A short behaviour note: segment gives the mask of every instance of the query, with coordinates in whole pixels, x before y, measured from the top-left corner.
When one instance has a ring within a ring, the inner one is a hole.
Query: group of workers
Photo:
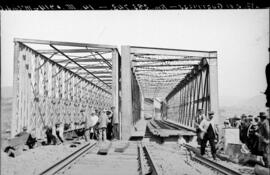
[[[254,118],[251,115],[247,116],[243,114],[241,117],[239,128],[240,132],[240,140],[248,149],[252,154],[262,156],[265,167],[270,167],[270,137],[269,122],[270,118],[266,116],[265,112],[260,112],[258,116]]]
[[[258,116],[254,117],[250,115],[247,116],[243,114],[240,120],[236,122],[230,123],[227,119],[224,123],[225,128],[231,128],[231,123],[234,128],[239,128],[240,137],[240,141],[250,150],[251,154],[262,156],[265,167],[270,167],[270,147],[269,138],[270,140],[269,122],[270,118],[266,116],[265,112],[260,112]],[[218,130],[216,126],[213,122],[214,112],[210,111],[206,117],[202,109],[199,109],[197,118],[195,120],[195,124],[197,135],[197,141],[200,146],[201,144],[201,155],[205,155],[205,148],[208,140],[209,141],[213,158],[216,159],[216,152],[218,148],[216,145],[218,141]]]
[[[81,122],[81,128],[74,128],[81,131],[81,133],[77,132],[78,136],[83,135],[86,141],[93,140],[91,139],[96,139],[100,141],[109,140],[113,139],[111,138],[116,138],[117,126],[113,125],[113,115],[114,107],[110,107],[112,108],[109,110],[105,110],[105,109],[100,111],[96,109],[91,111],[89,115],[84,108],[80,110],[81,117],[83,122]],[[64,127],[61,123],[57,123],[56,122],[55,127],[45,127],[46,131],[45,131],[47,139],[47,145],[53,144],[55,145],[59,140],[60,144],[64,142],[63,131],[64,133]]]
[[[117,139],[117,124],[113,124],[113,116],[114,106],[109,110],[105,110],[105,109],[101,111],[97,110],[92,110],[88,115],[85,109],[80,110],[81,117],[83,121],[81,124],[82,128],[73,128],[78,136],[84,136],[85,140],[88,141],[92,139],[96,139],[100,141],[104,141],[108,139],[108,140]],[[8,153],[10,156],[14,156],[14,151],[21,148],[26,149],[32,149],[36,145],[37,141],[33,133],[29,132],[27,127],[25,125],[20,133],[19,133],[10,141],[9,145],[4,148],[4,151]],[[46,134],[46,140],[41,143],[43,145],[54,145],[64,143],[65,140],[64,135],[64,130],[73,129],[69,125],[65,125],[61,122],[57,122],[52,126],[44,126],[45,136]],[[79,133],[80,130],[83,133]]]
[[[80,111],[82,115],[85,120],[84,135],[86,141],[90,140],[88,139],[93,139],[95,138],[99,140],[100,141],[110,140],[114,138],[116,138],[117,133],[116,126],[113,125],[113,113],[114,107],[111,107],[111,110],[104,110],[100,111],[96,110],[91,111],[89,116],[86,114],[85,110],[82,110]]]
[[[56,145],[58,140],[59,143],[63,143],[64,141],[64,137],[63,135],[64,131],[64,127],[61,122],[57,122],[59,123],[56,123],[54,127],[44,126],[46,127],[44,127],[47,140],[47,143],[44,144],[49,145],[51,144]]]

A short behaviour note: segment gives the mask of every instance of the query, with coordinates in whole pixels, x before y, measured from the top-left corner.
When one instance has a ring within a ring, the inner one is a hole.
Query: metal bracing
[[[104,60],[100,59],[92,59],[95,57],[85,56],[87,57],[82,57],[78,58],[77,56],[77,58],[73,58],[74,61],[79,62],[85,62],[86,63],[93,62],[97,63],[95,62],[101,62]],[[60,59],[55,62],[60,63],[71,62],[69,60],[65,59]]]
[[[101,48],[105,50],[109,50],[109,49],[113,50],[118,48],[116,46],[108,45],[95,44],[83,43],[66,42],[58,41],[53,41],[41,40],[25,39],[19,38],[15,38],[14,41],[17,42],[21,42],[27,44],[38,44],[51,45],[49,44],[63,46],[77,47],[86,48],[86,47],[91,48]]]
[[[209,78],[211,74],[214,78],[213,69],[209,69],[209,60],[214,60],[216,60],[216,52],[212,51],[178,50],[180,49],[153,48],[132,46],[122,46],[122,73],[123,79],[122,86],[124,89],[122,98],[123,102],[122,107],[122,111],[125,118],[123,121],[123,129],[127,138],[130,131],[130,125],[133,125],[137,119],[138,113],[135,112],[140,104],[135,94],[139,92],[136,91],[136,86],[139,86],[141,97],[148,99],[158,99],[162,101],[162,110],[161,112],[163,116],[189,127],[194,127],[194,121],[198,108],[204,108],[206,112],[214,107],[210,103],[216,103],[216,96],[212,102],[210,87],[214,87],[211,89],[215,92],[216,85],[208,85],[212,83]],[[216,83],[216,80],[212,80],[214,84]],[[212,65],[216,64],[212,61]]]
[[[89,50],[93,52],[100,52],[105,53],[109,52],[107,53],[111,52],[111,49],[61,49],[61,52],[66,53],[82,53],[84,52],[89,53]],[[58,52],[52,49],[48,49],[50,50],[38,50],[36,51],[42,54],[54,54],[52,53],[58,54]]]
[[[131,54],[138,56],[138,55],[140,56],[142,55],[147,56],[151,55],[152,56],[173,56],[189,58],[198,58],[196,57],[203,58],[201,57],[209,58],[209,53],[216,53],[215,51],[207,51],[189,50],[176,49],[164,48],[158,48],[144,47],[132,46],[131,49]],[[211,58],[216,58],[216,55],[214,54],[215,55],[210,55]]]
[[[141,88],[145,97],[150,98],[157,98],[164,99],[177,84],[189,73],[193,70],[198,66],[203,58],[209,54],[206,52],[201,51],[194,54],[188,55],[192,51],[179,50],[171,49],[149,48],[135,47],[131,47],[132,63],[132,69]]]
[[[59,52],[68,59],[72,62],[74,63],[80,68],[84,70],[88,73],[90,74],[97,79],[102,82],[109,87],[111,87],[104,82],[98,77],[96,76],[88,70],[86,68],[75,61],[67,56],[66,54],[62,52],[54,46],[52,45],[50,45],[51,47],[55,49],[55,50]],[[95,64],[94,67],[96,67]],[[71,69],[70,67],[69,69]]]
[[[112,70],[112,60],[117,60],[120,58],[113,56],[118,52],[115,46],[102,45],[78,43],[62,42],[35,40],[15,39],[14,62],[14,97],[12,123],[12,136],[21,131],[23,126],[27,126],[29,130],[33,129],[37,136],[41,138],[43,131],[43,127],[47,125],[51,126],[59,121],[64,122],[79,122],[83,120],[79,110],[84,108],[89,115],[90,109],[99,109],[110,108],[112,105],[119,106],[113,102],[112,96],[118,97],[114,95],[115,91],[112,83],[113,79]],[[118,75],[113,76],[118,77]]]
[[[212,72],[212,74],[216,74],[216,69],[211,69],[208,62],[214,59],[206,59],[204,58],[196,69],[188,74],[186,76],[168,95],[166,98],[167,104],[167,116],[180,123],[186,126],[190,127],[194,127],[195,117],[199,108],[204,109],[206,115],[209,110],[213,110],[216,114],[215,121],[218,121],[218,112],[217,108],[218,108],[217,96],[211,95],[217,93],[217,79],[211,79],[208,72]],[[210,86],[216,87],[210,90]],[[178,118],[174,118],[178,112]],[[211,104],[211,98],[212,100],[214,104]],[[212,81],[213,85],[209,82]]]
[[[40,51],[39,53],[45,56],[49,54],[53,54],[52,60],[60,65],[65,66],[70,70],[77,72],[78,68],[81,72],[83,71],[90,75],[86,77],[90,80],[93,76],[106,86],[101,85],[104,90],[109,91],[111,90],[111,86],[106,85],[99,77],[93,73],[95,70],[107,72],[111,72],[112,67],[111,62],[112,64],[112,51],[117,48],[114,46],[102,45],[83,43],[73,43],[69,42],[49,41],[37,40],[19,39],[15,39],[15,41],[23,43],[29,45],[36,50]]]

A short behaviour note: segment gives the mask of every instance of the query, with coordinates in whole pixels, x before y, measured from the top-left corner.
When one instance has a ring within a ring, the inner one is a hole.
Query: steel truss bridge
[[[52,125],[60,121],[65,123],[82,121],[80,114],[80,109],[86,109],[87,113],[94,109],[108,109],[115,105],[114,122],[119,124],[119,135],[121,139],[129,139],[132,127],[144,116],[145,99],[155,99],[161,102],[161,118],[171,120],[189,129],[194,129],[194,122],[196,114],[198,108],[202,108],[206,111],[211,110],[217,114],[214,120],[218,121],[218,98],[217,65],[217,51],[204,51],[128,46],[122,46],[120,55],[117,46],[83,43],[20,39],[14,39],[14,82],[12,126],[12,136],[21,131],[23,126],[27,126],[30,130],[34,130],[37,137],[42,136],[43,126]]]

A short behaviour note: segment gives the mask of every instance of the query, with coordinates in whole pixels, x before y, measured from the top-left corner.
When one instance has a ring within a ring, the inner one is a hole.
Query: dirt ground
[[[179,174],[186,175],[202,175],[207,174],[212,175],[217,173],[207,168],[203,167],[199,164],[195,162],[190,160],[190,157],[185,149],[180,149],[178,145],[175,143],[171,143],[173,144],[165,144],[161,145],[153,144],[147,144],[148,148],[150,148],[153,155],[162,174],[179,175]]]
[[[1,150],[1,175],[34,175],[38,174],[46,169],[54,163],[55,163],[74,151],[86,143],[82,140],[77,146],[78,147],[70,147],[70,142],[58,145],[52,145],[36,147],[36,148],[26,151],[25,151],[20,155],[14,158],[10,157],[8,157],[6,153]]]

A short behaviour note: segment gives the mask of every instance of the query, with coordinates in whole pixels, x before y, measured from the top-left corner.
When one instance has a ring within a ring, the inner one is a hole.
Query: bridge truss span
[[[65,42],[37,40],[19,39],[14,39],[14,81],[12,126],[11,131],[13,136],[22,130],[22,126],[27,126],[30,131],[38,137],[42,136],[44,126],[52,126],[57,122],[67,123],[74,122],[80,123],[84,120],[80,113],[80,109],[85,109],[88,115],[91,110],[98,109],[108,109],[115,104],[118,93],[116,93],[115,76],[118,75],[118,71],[114,63],[118,62],[119,54],[116,46]]]
[[[162,48],[156,48],[132,46],[122,46],[122,78],[123,76],[122,87],[126,89],[122,92],[124,104],[122,107],[123,123],[123,127],[127,126],[126,133],[130,131],[130,126],[143,117],[145,99],[151,99],[156,102],[160,103],[160,110],[154,110],[153,115],[154,118],[165,119],[169,119],[189,128],[194,128],[194,122],[197,111],[200,108],[204,109],[206,115],[209,110],[214,111],[216,115],[215,120],[218,121],[218,102],[217,67],[217,51],[208,51],[186,50]],[[161,112],[159,117],[154,111]],[[127,116],[133,116],[129,120]],[[138,106],[141,106],[140,111],[138,110]],[[132,77],[129,79],[123,77]]]

